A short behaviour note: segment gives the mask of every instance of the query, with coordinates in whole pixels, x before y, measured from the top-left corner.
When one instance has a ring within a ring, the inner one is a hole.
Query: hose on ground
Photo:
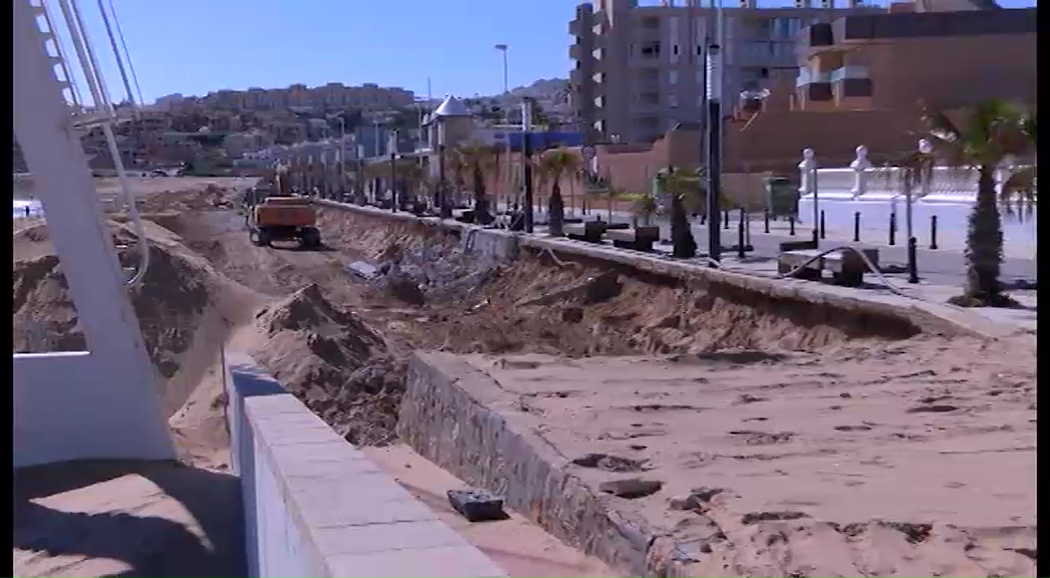
[[[824,250],[809,258],[801,264],[787,272],[778,274],[772,278],[781,279],[794,277],[804,270],[812,263],[824,257],[829,254],[837,252],[850,251],[860,256],[866,265],[869,271],[873,273],[879,278],[889,291],[900,296],[921,301],[933,302],[922,297],[908,293],[894,285],[881,271],[878,267],[874,265],[865,253],[852,246],[844,245]],[[708,257],[707,261],[720,269],[736,273],[758,276],[752,271],[726,267],[719,262]]]

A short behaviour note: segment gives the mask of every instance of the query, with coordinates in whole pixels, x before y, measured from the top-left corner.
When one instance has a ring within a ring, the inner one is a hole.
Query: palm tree
[[[707,192],[704,187],[703,174],[703,168],[692,172],[677,171],[672,167],[668,167],[657,173],[657,180],[661,188],[671,196],[670,217],[671,234],[673,247],[672,256],[676,258],[692,258],[696,256],[697,245],[692,233],[688,217],[688,213],[698,211],[705,201]]]
[[[489,224],[495,219],[490,211],[485,182],[485,176],[492,168],[496,155],[494,147],[478,143],[470,143],[457,148],[457,155],[462,163],[464,172],[469,171],[472,177],[474,194],[474,221],[481,224]]]
[[[399,159],[394,167],[399,179],[404,185],[404,192],[412,191],[411,200],[414,205],[418,200],[418,190],[424,180],[424,171],[417,159],[411,158]]]
[[[573,175],[581,168],[582,164],[579,157],[565,149],[560,148],[546,151],[540,157],[538,167],[544,181],[551,182],[551,192],[548,200],[549,226],[549,231],[552,236],[562,236],[564,221],[564,200],[561,194],[561,182],[564,177]]]
[[[963,295],[950,300],[955,304],[965,306],[1009,306],[1014,303],[1003,294],[999,279],[1003,245],[1000,205],[1010,214],[1014,202],[1031,207],[1035,201],[1035,167],[1024,169],[1015,172],[1002,184],[1000,192],[996,191],[995,172],[1007,159],[1035,155],[1036,116],[1004,101],[988,100],[966,111],[961,123],[954,122],[945,112],[928,108],[923,111],[923,120],[927,127],[926,136],[933,146],[933,156],[953,167],[970,167],[977,171],[977,194],[973,209],[969,217],[966,243],[967,277]]]

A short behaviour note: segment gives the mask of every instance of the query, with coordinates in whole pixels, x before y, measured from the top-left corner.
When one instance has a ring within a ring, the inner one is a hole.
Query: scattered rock
[[[915,544],[924,542],[929,536],[932,529],[932,524],[921,524],[902,522],[887,522],[886,525],[905,534],[906,538],[910,543]]]
[[[615,298],[620,295],[623,286],[618,273],[609,271],[601,274],[589,280],[586,285],[583,300],[583,304],[588,305],[592,305],[608,301]]]
[[[780,511],[778,512],[766,512],[748,513],[742,517],[741,522],[746,525],[751,525],[759,522],[772,521],[784,521],[808,518],[808,514],[795,511]]]
[[[655,480],[646,480],[635,478],[615,480],[600,483],[598,487],[599,491],[617,496],[626,499],[635,499],[648,496],[657,493],[662,487],[664,482]]]
[[[423,306],[426,300],[424,295],[418,284],[412,278],[399,276],[388,280],[388,293],[393,297],[405,303],[415,306]]]
[[[752,403],[756,403],[766,401],[768,401],[768,398],[753,395],[744,393],[738,397],[735,403],[739,405],[744,405]]]
[[[926,405],[914,407],[907,410],[907,413],[947,413],[960,409],[956,406],[948,404],[935,404],[933,405]]]
[[[724,488],[710,488],[702,487],[693,489],[689,495],[672,498],[670,501],[670,509],[675,510],[698,510],[711,501],[716,496],[724,492]]]
[[[567,323],[578,323],[582,321],[584,316],[584,313],[582,309],[578,307],[567,307],[562,311],[561,320]]]
[[[448,500],[454,509],[470,522],[504,520],[509,517],[503,509],[503,499],[495,497],[485,490],[449,490],[447,494]]]
[[[581,467],[597,469],[613,472],[637,472],[647,470],[646,461],[620,457],[601,453],[591,453],[579,458],[574,459],[571,463]]]

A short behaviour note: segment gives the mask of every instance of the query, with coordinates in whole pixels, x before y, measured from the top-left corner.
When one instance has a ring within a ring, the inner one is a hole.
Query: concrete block
[[[447,495],[450,503],[454,509],[471,522],[491,521],[505,519],[507,516],[503,509],[503,500],[494,496],[485,490],[448,490]]]

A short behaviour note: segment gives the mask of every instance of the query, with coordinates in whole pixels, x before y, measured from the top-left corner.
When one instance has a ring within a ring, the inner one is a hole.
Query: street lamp
[[[438,186],[437,195],[438,213],[440,218],[445,219],[450,218],[451,212],[446,199],[445,153],[446,139],[444,120],[441,116],[436,119],[437,127],[438,167],[439,172],[438,177]]]
[[[509,135],[506,140],[506,150],[505,167],[503,173],[503,182],[501,187],[505,198],[509,198],[509,190],[511,187],[511,175],[512,163]],[[502,52],[503,68],[503,96],[506,97],[509,92],[509,82],[507,44],[497,44],[494,48]],[[504,123],[509,124],[506,108],[502,106],[504,115]]]
[[[530,134],[531,130],[531,123],[532,103],[530,98],[526,97],[522,103],[523,173],[524,197],[524,228],[527,233],[533,233],[533,214],[534,210],[533,203],[532,176],[531,158],[532,150]]]
[[[364,145],[358,144],[356,149],[357,155],[357,177],[356,181],[357,197],[357,204],[362,205],[367,204],[366,200],[364,182],[364,165],[365,149]]]
[[[818,174],[817,169],[817,162],[815,159],[815,151],[811,148],[807,148],[803,150],[803,160],[798,167],[802,170],[805,180],[807,193],[812,196],[813,206],[813,225],[812,240],[815,247],[819,246],[819,192],[817,178]]]
[[[721,135],[722,121],[721,117],[722,73],[720,47],[717,41],[708,47],[707,62],[707,77],[706,86],[708,110],[707,143],[708,190],[707,195],[708,241],[708,254],[710,266],[717,267],[720,260],[721,248],[721,208],[720,204],[721,170]]]
[[[919,281],[917,266],[917,240],[914,235],[913,228],[913,201],[912,186],[905,186],[905,195],[906,209],[905,220],[906,234],[908,241],[907,252],[909,283],[916,285]],[[927,169],[932,159],[933,145],[929,140],[923,138],[918,141],[919,161],[917,169],[919,182],[925,194],[929,185],[927,175]]]
[[[387,145],[390,158],[390,179],[391,201],[391,211],[395,213],[398,209],[397,202],[396,179],[397,140],[397,130],[391,130],[388,134],[388,143]]]

